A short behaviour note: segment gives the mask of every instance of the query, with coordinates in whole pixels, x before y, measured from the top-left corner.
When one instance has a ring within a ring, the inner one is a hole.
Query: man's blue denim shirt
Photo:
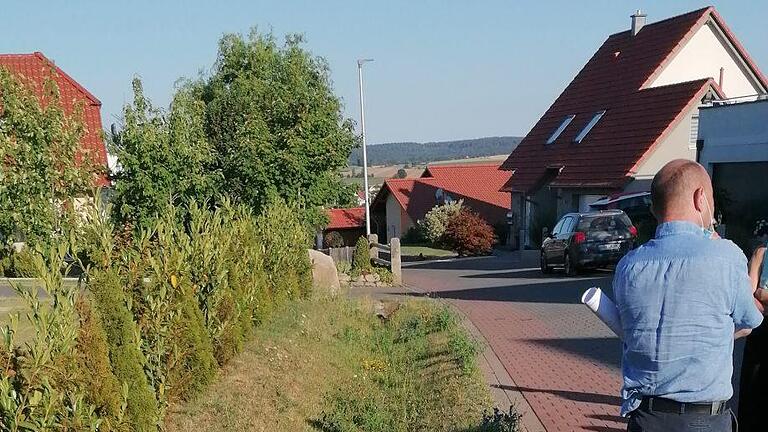
[[[710,240],[699,226],[686,222],[670,222],[658,226],[655,238],[626,255],[617,266],[613,284],[614,295],[622,323],[624,344],[622,360],[623,383],[621,415],[625,416],[639,407],[642,396],[658,396],[681,402],[710,402],[728,400],[732,395],[731,377],[733,370],[732,357],[735,329],[756,328],[762,321],[762,315],[755,306],[748,275],[746,256],[731,240]]]

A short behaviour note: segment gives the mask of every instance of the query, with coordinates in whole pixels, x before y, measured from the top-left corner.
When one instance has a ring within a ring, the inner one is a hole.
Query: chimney
[[[724,80],[724,71],[725,71],[724,67],[721,67],[720,69],[718,85],[722,91]]]
[[[631,30],[632,36],[636,36],[641,29],[642,29],[646,22],[646,15],[642,13],[643,12],[639,9],[634,13],[636,14],[631,15]]]

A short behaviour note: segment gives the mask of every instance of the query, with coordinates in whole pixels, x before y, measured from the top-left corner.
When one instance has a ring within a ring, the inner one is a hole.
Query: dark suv
[[[564,215],[544,240],[541,249],[540,265],[542,273],[550,273],[553,266],[563,266],[567,275],[574,275],[581,269],[589,267],[594,268],[603,266],[614,265],[633,247],[637,232],[628,216],[622,210],[610,210],[584,213],[572,213]]]

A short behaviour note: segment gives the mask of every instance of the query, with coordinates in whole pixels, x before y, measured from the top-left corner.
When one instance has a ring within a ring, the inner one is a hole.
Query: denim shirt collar
[[[666,236],[684,233],[698,234],[701,235],[703,231],[701,227],[691,222],[685,221],[671,221],[659,225],[656,230],[656,238],[664,237]]]

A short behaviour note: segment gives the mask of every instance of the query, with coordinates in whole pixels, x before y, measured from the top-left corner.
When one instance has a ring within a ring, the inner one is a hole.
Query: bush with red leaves
[[[461,211],[450,219],[446,228],[443,238],[444,243],[451,249],[458,253],[459,256],[465,256],[486,255],[490,253],[494,244],[497,240],[493,229],[482,217],[468,209],[462,207]]]

